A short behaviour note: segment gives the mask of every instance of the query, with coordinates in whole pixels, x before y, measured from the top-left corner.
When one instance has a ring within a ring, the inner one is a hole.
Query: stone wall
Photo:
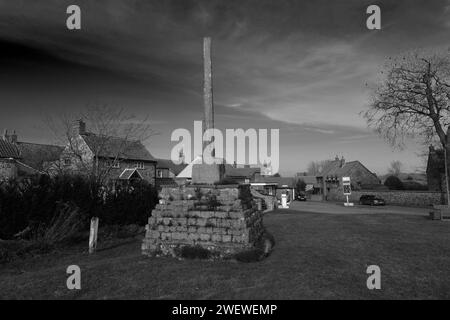
[[[385,200],[387,205],[396,205],[413,206],[424,207],[441,204],[445,203],[445,196],[442,192],[426,191],[405,191],[407,190],[399,191],[395,190],[381,191],[372,191],[369,190],[365,191],[353,191],[349,198],[350,202],[359,203],[359,198],[363,195],[374,195]],[[345,201],[346,198],[343,194],[342,188],[331,189],[327,196],[327,200],[334,201]]]
[[[255,244],[260,238],[264,230],[261,210],[257,210],[257,205],[251,196],[249,186],[213,186],[193,187],[163,188],[160,193],[161,201],[152,212],[146,227],[146,235],[143,241],[142,248],[143,253],[149,255],[160,255],[179,256],[183,246],[199,246],[209,251],[213,257],[223,258],[253,248]]]

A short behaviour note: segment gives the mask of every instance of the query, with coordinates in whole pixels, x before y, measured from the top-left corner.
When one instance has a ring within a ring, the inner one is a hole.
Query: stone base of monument
[[[257,204],[253,199],[248,185],[232,186],[187,186],[176,188],[163,188],[160,193],[161,201],[152,212],[146,227],[146,234],[142,244],[142,252],[147,255],[154,256],[164,256],[183,257],[183,253],[193,248],[207,250],[208,258],[229,258],[239,253],[253,249],[264,234],[263,215],[261,211],[257,210]]]
[[[225,168],[224,164],[207,164],[204,163],[200,164],[194,164],[192,168],[192,184],[212,184],[220,182],[224,176],[225,172]]]

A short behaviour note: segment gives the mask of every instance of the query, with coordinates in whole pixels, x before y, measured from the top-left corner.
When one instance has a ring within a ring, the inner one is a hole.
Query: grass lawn
[[[265,216],[265,225],[275,238],[276,244],[270,257],[259,263],[180,260],[168,258],[149,258],[140,255],[140,243],[138,239],[99,251],[93,256],[89,256],[80,248],[15,262],[0,266],[0,298],[35,299],[255,299],[416,299],[450,298],[450,223],[428,220],[424,217],[416,216],[380,214],[374,215],[338,215],[296,212],[298,211],[276,211]],[[69,291],[66,287],[66,267],[72,264],[81,266],[82,290]],[[366,267],[373,264],[381,268],[381,290],[368,290],[366,286]]]

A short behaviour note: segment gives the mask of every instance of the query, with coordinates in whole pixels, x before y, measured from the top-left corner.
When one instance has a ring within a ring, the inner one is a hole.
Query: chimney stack
[[[14,144],[18,143],[17,142],[17,137],[18,137],[15,130],[14,129],[13,134],[8,138],[10,138],[10,142]]]
[[[85,122],[81,119],[77,120],[76,119],[74,126],[74,133],[80,135],[85,135],[86,133],[86,126]]]
[[[3,134],[2,138],[4,141],[8,141],[9,140],[8,131],[9,130],[5,129]]]
[[[340,167],[342,168],[345,164],[345,159],[342,155],[340,162]]]

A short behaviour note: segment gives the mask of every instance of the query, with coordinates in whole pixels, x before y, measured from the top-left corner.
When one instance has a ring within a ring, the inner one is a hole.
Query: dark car
[[[306,200],[306,195],[302,194],[298,194],[297,196],[297,200],[300,201],[306,201],[307,199]]]
[[[360,201],[359,201],[361,205],[368,205],[375,206],[380,205],[382,206],[386,204],[384,200],[381,198],[377,197],[373,195],[364,195],[360,197]]]

